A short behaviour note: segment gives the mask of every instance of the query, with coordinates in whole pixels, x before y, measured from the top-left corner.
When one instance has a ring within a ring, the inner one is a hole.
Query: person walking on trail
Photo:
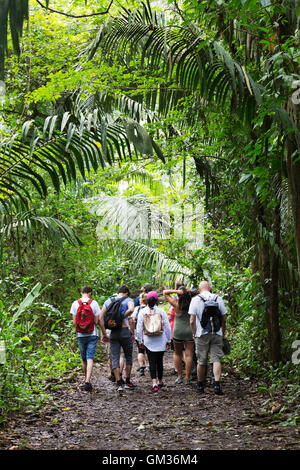
[[[134,303],[133,299],[129,297],[129,290],[127,286],[121,286],[118,290],[117,295],[115,299],[122,299],[121,304],[122,323],[121,327],[111,331],[110,336],[108,336],[104,323],[104,317],[107,310],[110,306],[115,297],[111,297],[106,300],[102,308],[100,315],[100,325],[102,333],[102,341],[105,343],[110,342],[110,348],[111,364],[112,370],[115,376],[117,389],[121,393],[123,389],[123,380],[121,380],[120,369],[120,364],[121,348],[123,349],[125,358],[125,373],[126,377],[125,382],[125,389],[133,389],[137,386],[131,382],[131,373],[133,361],[133,344],[135,340],[134,326],[134,322],[128,320],[134,310]]]
[[[146,283],[141,287],[140,294],[135,300],[134,306],[136,307],[140,305],[140,295],[142,294],[146,294],[153,290],[152,284]]]
[[[147,306],[147,294],[145,293],[141,293],[139,300],[140,304],[136,306],[132,315],[131,318],[134,321],[135,329],[136,330],[138,318],[140,311]],[[146,369],[145,360],[145,352],[144,347],[140,347],[137,340],[136,341],[136,342],[138,350],[138,358],[139,370],[138,368],[141,377],[146,375],[145,374],[145,367]]]
[[[226,323],[226,309],[223,300],[220,296],[216,296],[212,294],[210,284],[206,281],[201,281],[199,287],[199,294],[192,299],[189,309],[191,328],[195,339],[197,360],[198,361],[197,370],[197,391],[204,394],[205,376],[208,360],[208,353],[210,356],[210,361],[213,365],[214,382],[213,386],[215,394],[222,395],[223,393],[220,386],[221,372],[221,359],[224,355],[223,350],[223,337],[225,333]]]
[[[73,317],[73,321],[76,329],[76,334],[84,372],[85,376],[84,390],[88,391],[92,391],[91,379],[97,342],[99,338],[98,333],[97,326],[100,314],[100,308],[97,302],[91,298],[92,296],[92,288],[88,286],[84,286],[81,290],[81,298],[73,302],[70,311]]]
[[[169,321],[167,315],[163,309],[158,307],[158,297],[157,292],[152,291],[147,294],[147,299],[148,305],[140,311],[137,324],[137,339],[140,346],[145,348],[149,362],[150,374],[152,381],[152,392],[157,392],[160,388],[164,386],[163,379],[163,358],[165,351],[170,349],[171,337],[171,331]]]
[[[190,317],[188,313],[190,304],[192,297],[192,293],[183,286],[181,286],[176,290],[164,290],[163,293],[164,297],[175,310],[175,318],[173,330],[174,360],[175,368],[178,376],[174,383],[183,384],[183,348],[185,351],[185,362],[186,384],[191,384],[192,380],[191,375],[193,360],[194,343],[193,334],[190,323]],[[176,294],[176,298],[172,297],[172,294]]]

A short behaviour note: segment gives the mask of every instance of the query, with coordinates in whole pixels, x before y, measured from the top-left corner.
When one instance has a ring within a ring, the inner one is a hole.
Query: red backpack
[[[92,309],[90,305],[93,300],[94,299],[88,299],[88,301],[83,303],[81,299],[78,300],[79,306],[77,310],[75,322],[76,332],[83,333],[92,333],[94,329],[94,314]]]

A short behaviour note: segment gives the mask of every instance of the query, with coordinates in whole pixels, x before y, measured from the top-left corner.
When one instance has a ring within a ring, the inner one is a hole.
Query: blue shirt
[[[123,317],[128,309],[128,306],[129,302],[134,302],[132,298],[127,297],[123,297],[124,300],[121,303],[121,312]],[[105,301],[104,306],[107,310],[110,305],[112,301],[113,298],[120,298],[123,296],[118,295],[110,298]],[[128,325],[128,318],[127,316],[124,320],[127,325]]]

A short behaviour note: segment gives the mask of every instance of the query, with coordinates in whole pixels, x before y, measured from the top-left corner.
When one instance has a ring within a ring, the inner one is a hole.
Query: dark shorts
[[[185,342],[189,342],[194,343],[194,342],[193,338],[189,339],[183,339],[185,340],[173,338],[173,342],[176,343],[180,343],[184,344]]]
[[[121,348],[123,349],[126,363],[126,365],[132,365],[133,361],[133,350],[132,335],[130,331],[127,327],[123,327],[118,331],[112,331],[110,337],[110,353],[112,364],[112,369],[120,368],[120,362]]]

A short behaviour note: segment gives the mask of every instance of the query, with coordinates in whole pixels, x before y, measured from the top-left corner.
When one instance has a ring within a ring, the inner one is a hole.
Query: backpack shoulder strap
[[[80,307],[82,305],[82,301],[83,300],[79,299],[77,301]]]

